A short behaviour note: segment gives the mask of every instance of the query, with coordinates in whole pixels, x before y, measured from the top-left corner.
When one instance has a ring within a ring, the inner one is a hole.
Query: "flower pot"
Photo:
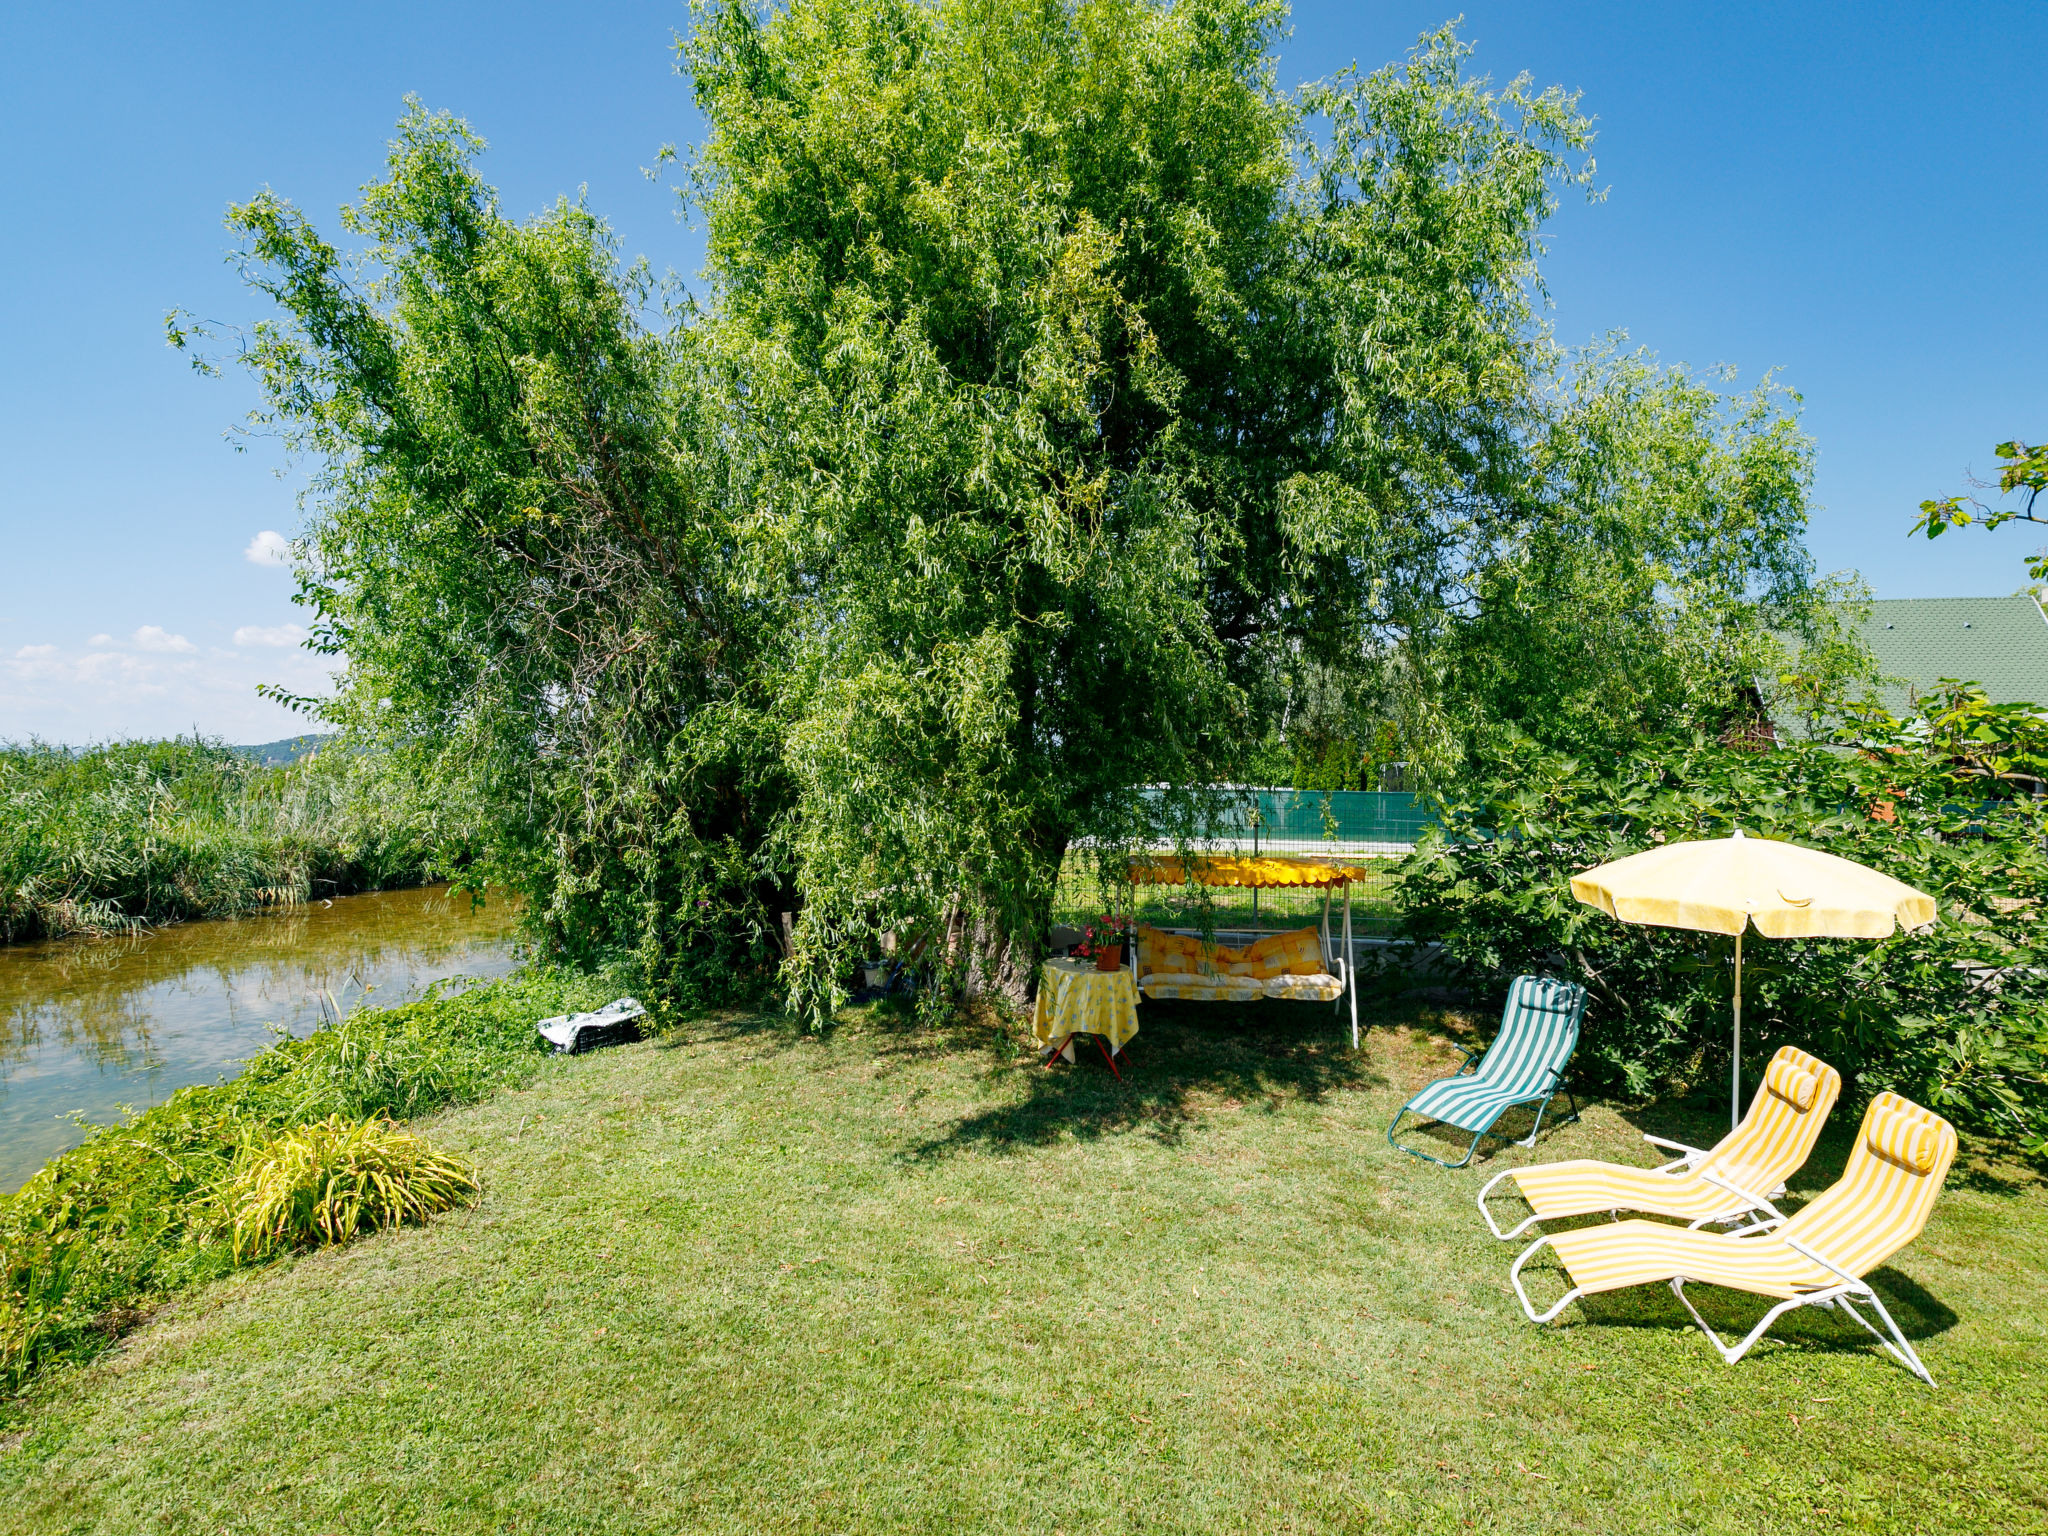
[[[885,964],[870,964],[863,967],[866,986],[871,989],[880,990],[887,984],[887,970]]]
[[[1121,945],[1109,946],[1097,945],[1095,952],[1095,960],[1097,971],[1110,972],[1121,969],[1123,949]]]

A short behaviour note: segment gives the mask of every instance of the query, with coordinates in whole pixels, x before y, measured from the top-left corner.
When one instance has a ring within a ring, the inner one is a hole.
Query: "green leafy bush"
[[[290,1209],[268,1242],[234,1241],[237,1214],[246,1228],[257,1190],[310,1187],[284,1179],[286,1168],[351,1168],[333,1137],[308,1139],[290,1164],[286,1139],[295,1128],[419,1115],[530,1080],[548,1051],[532,1026],[542,1016],[595,1005],[629,988],[623,975],[539,971],[485,983],[457,993],[435,987],[420,1001],[388,1009],[363,1009],[305,1038],[283,1039],[259,1055],[231,1082],[186,1088],[124,1124],[98,1129],[84,1144],[54,1159],[13,1196],[0,1196],[0,1379],[16,1380],[49,1359],[90,1352],[142,1304],[231,1269],[237,1261],[301,1239],[304,1220],[341,1229],[352,1221],[381,1225],[385,1210],[413,1210],[397,1192],[362,1194],[351,1218],[338,1187]],[[359,1167],[379,1166],[365,1150]]]
[[[1980,1130],[2018,1136],[2040,1151],[2048,1121],[2048,968],[2042,915],[2048,891],[2048,802],[2031,797],[2023,752],[1989,750],[1981,695],[1961,689],[1908,723],[1872,712],[1858,725],[1861,747],[1797,743],[1766,752],[1734,750],[1705,738],[1665,739],[1616,760],[1592,762],[1525,743],[1487,773],[1442,796],[1442,825],[1420,844],[1401,872],[1408,935],[1441,942],[1449,958],[1477,977],[1557,969],[1584,982],[1591,993],[1579,1061],[1610,1084],[1634,1094],[1726,1078],[1732,941],[1702,934],[1620,923],[1571,897],[1571,875],[1660,842],[1746,833],[1798,842],[1881,870],[1936,896],[1941,916],[1933,928],[1880,940],[1754,941],[1744,947],[1744,1059],[1760,1063],[1779,1043],[1793,1042],[1836,1064],[1864,1097],[1890,1087]]]
[[[542,1046],[532,1027],[538,1016],[561,1011],[565,986],[581,995],[609,986],[627,990],[615,977],[609,983],[569,982],[547,973],[535,978],[515,977],[449,996],[436,988],[419,1001],[386,1009],[361,1009],[305,1037],[284,1039],[251,1061],[242,1076],[227,1086],[248,1111],[273,1124],[306,1123],[329,1116],[411,1118],[451,1103],[472,1102],[501,1087],[525,1080]]]

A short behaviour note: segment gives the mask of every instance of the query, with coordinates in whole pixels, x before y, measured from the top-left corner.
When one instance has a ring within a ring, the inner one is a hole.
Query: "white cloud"
[[[299,645],[307,633],[301,626],[289,623],[275,626],[246,625],[235,629],[232,642],[237,646],[284,647]]]
[[[91,637],[87,643],[91,647],[109,647],[115,644],[113,637],[105,633],[99,633]]]
[[[244,551],[244,559],[255,565],[281,567],[289,564],[290,544],[280,533],[270,530],[265,530],[256,534]]]
[[[124,683],[159,691],[156,680],[161,672],[158,665],[127,654],[103,651],[86,655],[71,668],[79,681],[94,684]]]
[[[295,694],[319,696],[332,690],[335,664],[301,650],[226,651],[201,647],[158,627],[138,631],[136,645],[93,649],[38,645],[0,652],[0,740],[34,737],[80,743],[117,737],[170,735],[194,729],[242,742],[264,741],[308,730],[306,720],[255,694],[258,683],[275,683]]]

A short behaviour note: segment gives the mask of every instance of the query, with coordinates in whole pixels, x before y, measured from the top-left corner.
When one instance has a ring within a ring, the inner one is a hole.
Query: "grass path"
[[[1809,1313],[1735,1369],[1715,1359],[1662,1288],[1540,1330],[1522,1319],[1504,1282],[1511,1248],[1489,1239],[1469,1201],[1484,1172],[1447,1173],[1388,1150],[1383,1125],[1409,1089],[1453,1060],[1433,1014],[1376,1027],[1359,1058],[1336,1049],[1321,1010],[1148,1005],[1122,1087],[1097,1064],[1042,1072],[1000,1037],[967,1029],[942,1037],[868,1017],[819,1042],[750,1019],[698,1024],[685,1036],[553,1064],[535,1086],[431,1121],[433,1133],[481,1163],[487,1195],[477,1210],[258,1272],[169,1307],[102,1362],[60,1378],[0,1436],[0,1513],[18,1532],[1261,1531],[1541,1532],[2028,1531],[2047,1528],[2048,1192],[1992,1170],[1953,1180],[1930,1229],[1877,1280],[1943,1387],[1930,1392],[1832,1316]],[[1514,1160],[1592,1153],[1644,1161],[1635,1124],[1598,1107]],[[1847,1149],[1836,1136],[1795,1196],[1831,1179]],[[1759,1309],[1719,1294],[1712,1317],[1733,1326]],[[1674,1108],[1643,1127],[1711,1136]]]

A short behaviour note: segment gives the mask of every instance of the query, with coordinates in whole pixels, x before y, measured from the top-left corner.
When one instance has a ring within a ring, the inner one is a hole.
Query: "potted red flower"
[[[1105,914],[1084,926],[1081,939],[1074,947],[1074,954],[1081,959],[1093,959],[1098,970],[1108,972],[1122,968],[1124,947],[1131,941],[1129,919]]]

